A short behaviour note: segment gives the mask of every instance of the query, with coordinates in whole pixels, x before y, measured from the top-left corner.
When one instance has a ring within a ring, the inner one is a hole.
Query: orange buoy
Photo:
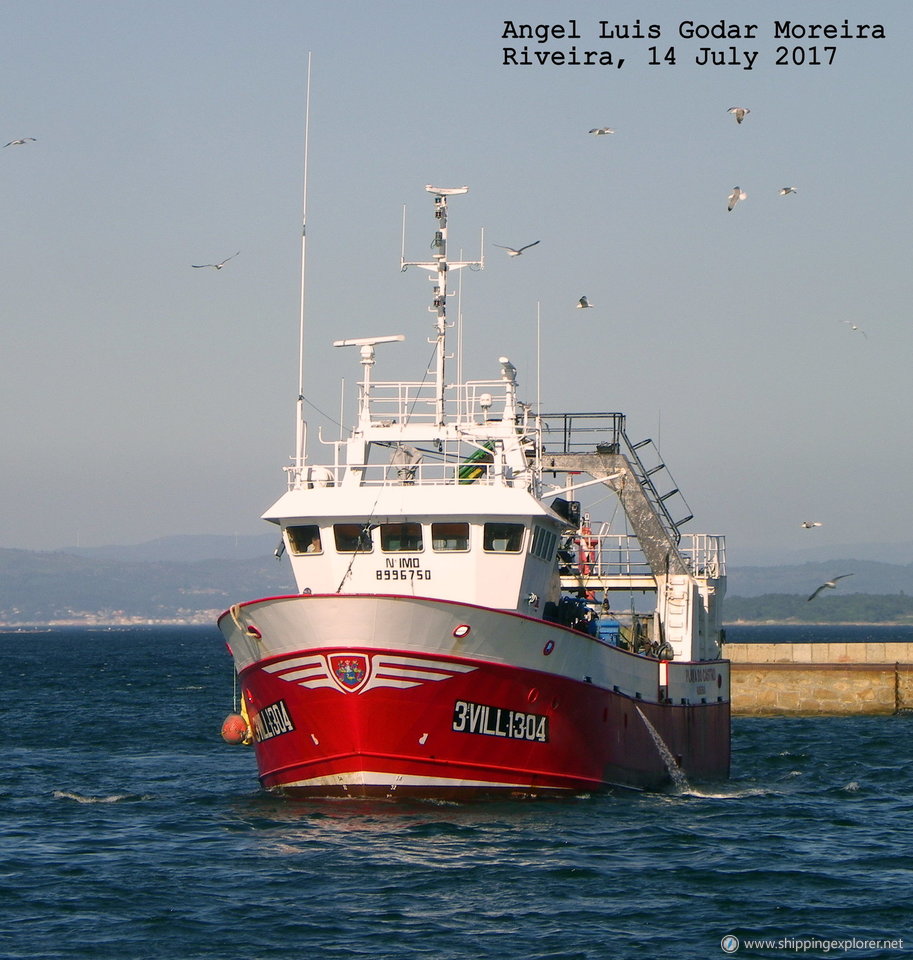
[[[224,721],[221,728],[221,736],[224,741],[231,744],[241,744],[249,739],[250,733],[246,720],[240,714],[232,713],[227,716]]]

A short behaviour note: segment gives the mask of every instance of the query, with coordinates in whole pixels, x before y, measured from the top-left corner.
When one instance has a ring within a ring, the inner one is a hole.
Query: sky
[[[913,352],[909,95],[913,8],[907,1],[782,0],[773,14],[766,0],[614,2],[468,0],[454,7],[400,0],[196,0],[133,2],[6,0],[0,6],[0,142],[35,137],[29,143],[0,148],[0,311],[0,547],[40,550],[134,543],[180,534],[258,534],[271,530],[259,517],[285,489],[285,467],[294,452],[307,65],[310,56],[304,378],[311,436],[337,437],[340,408],[351,423],[358,354],[330,347],[332,339],[404,333],[407,340],[378,350],[377,379],[419,379],[429,356],[428,285],[423,271],[399,271],[404,207],[407,259],[424,259],[432,220],[426,185],[471,187],[450,204],[450,245],[477,259],[484,229],[485,269],[462,278],[463,364],[467,379],[497,379],[501,354],[517,365],[521,395],[549,411],[622,411],[632,439],[654,438],[695,516],[687,530],[727,535],[730,562],[775,562],[812,543],[839,552],[843,544],[913,544],[909,507]],[[774,18],[799,23],[880,23],[886,38],[775,39]],[[531,52],[609,51],[613,65],[504,64],[504,47]],[[569,33],[574,20],[580,38],[505,39],[505,23],[561,26]],[[659,27],[658,39],[599,35],[638,22]],[[731,31],[727,38],[686,39],[688,21]],[[514,259],[492,244],[518,245],[541,243]],[[749,195],[729,213],[725,202],[735,184]],[[738,62],[700,64],[708,48]],[[733,104],[751,109],[740,126],[727,111]],[[192,269],[238,253],[223,269]],[[595,308],[574,309],[583,294]]]

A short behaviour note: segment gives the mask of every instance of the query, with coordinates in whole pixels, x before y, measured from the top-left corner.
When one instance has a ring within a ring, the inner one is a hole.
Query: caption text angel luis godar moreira
[[[596,41],[625,41],[630,52],[630,41],[647,41],[635,51],[648,65],[675,66],[680,62],[706,66],[725,66],[751,70],[763,52],[777,66],[817,66],[834,64],[841,42],[852,40],[875,40],[887,38],[884,25],[876,23],[855,23],[847,19],[834,23],[808,23],[787,19],[771,21],[763,25],[730,22],[722,19],[709,24],[684,18],[672,26],[642,22],[639,18],[631,23],[615,23],[605,20],[593,21],[587,34],[581,32],[576,19],[554,24],[534,24],[505,20],[501,38],[519,43],[502,48],[502,64],[506,66],[604,66],[620,68],[627,62],[618,45],[613,49],[592,49]],[[755,41],[754,49],[743,47],[744,41]],[[584,40],[584,45],[562,42]]]

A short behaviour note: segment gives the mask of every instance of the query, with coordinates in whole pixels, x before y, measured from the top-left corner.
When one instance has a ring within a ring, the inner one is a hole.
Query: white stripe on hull
[[[289,789],[315,787],[333,787],[337,786],[352,787],[368,786],[381,787],[394,790],[398,787],[417,787],[465,789],[469,788],[522,790],[528,792],[537,792],[536,788],[520,782],[477,780],[428,776],[418,776],[369,771],[353,771],[328,776],[287,782],[282,784],[280,789]],[[570,789],[549,785],[538,790],[560,790],[570,793]]]

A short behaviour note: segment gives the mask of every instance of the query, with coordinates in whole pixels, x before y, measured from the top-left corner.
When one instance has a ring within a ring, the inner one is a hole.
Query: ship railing
[[[436,424],[438,401],[434,384],[426,381],[371,381],[368,396],[368,407],[371,424],[377,425]],[[444,399],[444,415],[448,422],[480,424],[490,420],[499,420],[509,401],[509,394],[505,380],[473,381],[448,386]],[[364,382],[359,384],[359,409],[364,407]]]
[[[575,454],[600,451],[619,453],[624,436],[625,415],[617,412],[602,413],[544,413],[537,416],[536,420],[539,425],[543,451],[568,454]]]
[[[559,569],[562,576],[575,576],[587,579],[650,583],[654,582],[654,575],[636,537],[631,534],[618,534],[601,531],[594,534],[579,534],[566,540],[559,553]],[[719,579],[725,576],[725,540],[723,536],[704,534],[684,534],[679,544],[679,549],[692,575],[697,578]]]
[[[357,474],[360,486],[440,486],[444,485],[511,486],[527,487],[530,479],[499,470],[496,464],[464,459],[444,461],[429,460],[412,463],[384,463],[287,466],[289,489],[335,487],[343,485],[346,473]]]
[[[559,552],[559,572],[564,576],[578,576],[582,578],[639,580],[652,581],[651,569],[636,537],[625,534],[600,533],[593,535],[580,535],[569,538]]]
[[[625,414],[615,412],[579,413],[540,414],[536,419],[539,426],[542,452],[576,454],[593,452],[598,453],[624,454],[667,533],[677,544],[682,536],[681,526],[694,517],[659,453],[656,444],[650,439],[632,443],[625,430]]]
[[[690,533],[683,535],[679,545],[680,552],[686,561],[692,576],[699,578],[718,579],[726,576],[726,560],[725,537],[721,535]]]

